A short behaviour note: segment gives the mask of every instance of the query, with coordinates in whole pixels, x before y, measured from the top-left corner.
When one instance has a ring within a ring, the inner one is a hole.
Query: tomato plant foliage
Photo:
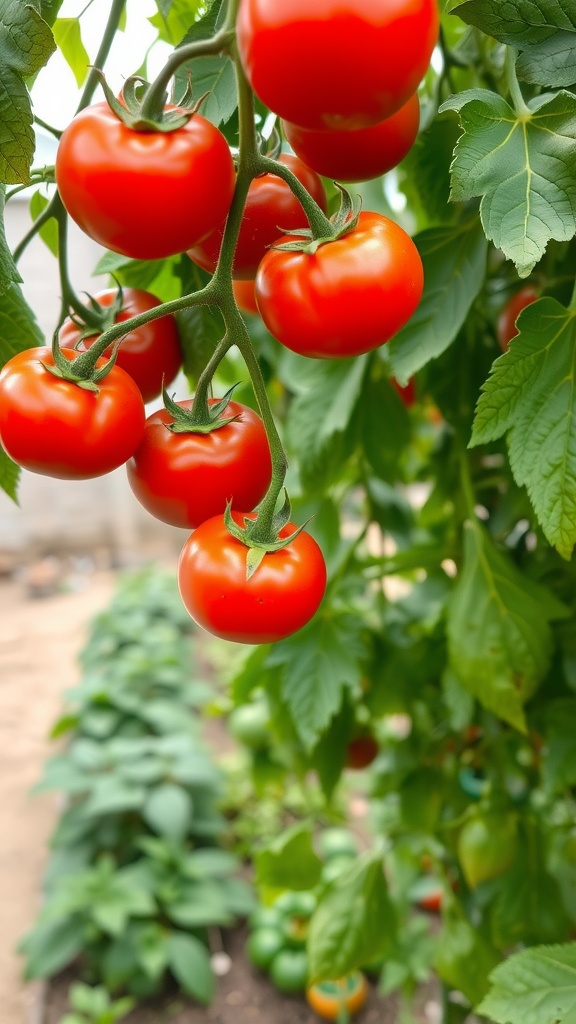
[[[390,6],[344,0],[333,17],[334,4],[293,0],[159,0],[152,22],[170,60],[149,85],[144,66],[126,69],[121,100],[86,68],[98,59],[106,76],[106,46],[59,16],[60,0],[0,0],[0,207],[28,196],[34,226],[12,251],[0,226],[0,366],[48,343],[21,288],[20,256],[37,235],[57,255],[62,286],[62,314],[79,323],[85,339],[74,358],[43,349],[56,372],[33,368],[45,389],[67,388],[92,406],[107,393],[98,357],[111,353],[122,367],[122,338],[173,315],[193,399],[184,425],[165,395],[166,413],[154,414],[164,450],[216,451],[255,422],[259,450],[241,448],[223,474],[214,512],[208,473],[170,494],[167,456],[159,467],[145,469],[140,405],[137,429],[124,450],[98,472],[127,461],[145,504],[169,522],[196,528],[182,554],[181,593],[196,620],[227,638],[259,644],[235,660],[229,691],[234,705],[245,707],[265,689],[269,741],[252,752],[255,784],[314,773],[327,807],[348,770],[357,737],[371,737],[374,758],[364,769],[378,843],[347,873],[323,882],[309,934],[309,957],[318,980],[363,968],[371,950],[386,954],[381,986],[410,991],[433,963],[447,989],[458,989],[471,1008],[515,1024],[541,999],[542,1013],[567,1023],[572,1012],[569,994],[556,997],[573,967],[576,906],[576,11],[554,0],[398,0],[410,18],[377,18]],[[64,125],[55,182],[54,168],[35,165],[34,81],[57,47],[75,73],[82,92],[75,124],[90,126],[96,103],[121,138],[98,184],[83,197]],[[149,291],[160,303],[124,320],[87,298],[78,298],[66,246],[66,209],[110,247],[97,267],[119,310],[122,292]],[[304,875],[319,883],[313,835],[288,832],[258,854],[265,884],[298,889]],[[2,393],[0,485],[16,497],[26,413],[35,403],[23,387],[18,395],[18,422]],[[373,138],[410,103],[409,152],[403,139],[396,157],[370,151],[354,164],[353,133]],[[178,172],[175,143],[200,129],[217,142],[218,162]],[[423,879],[441,893],[442,924],[433,949],[412,907],[421,901]],[[353,258],[360,229],[367,223],[390,224],[395,241],[388,253],[380,238]],[[311,578],[281,574],[300,546],[314,554]],[[122,0],[100,1],[110,42],[124,17]],[[162,792],[147,810],[150,828],[165,820],[163,798],[181,815],[172,791]],[[217,558],[226,543],[234,553],[234,578],[225,594]],[[169,947],[172,973],[195,953],[179,934]],[[144,173],[137,152],[156,146],[164,155]],[[75,430],[78,476],[90,431]],[[27,439],[37,443],[47,407],[38,408]],[[489,870],[477,836],[490,822]],[[241,317],[231,279],[246,278]],[[117,240],[118,220],[138,244]]]

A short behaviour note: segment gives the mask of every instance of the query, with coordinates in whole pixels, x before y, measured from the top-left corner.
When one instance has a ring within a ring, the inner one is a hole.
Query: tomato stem
[[[156,119],[160,117],[164,106],[170,82],[178,68],[183,64],[197,57],[221,54],[229,50],[233,37],[233,31],[225,26],[210,38],[196,41],[187,45],[181,46],[175,49],[154,81],[149,86],[143,99],[140,111],[142,118]]]
[[[87,78],[77,109],[77,113],[89,106],[92,101],[95,92],[100,83],[100,78],[99,74],[107,59],[118,29],[126,4],[126,0],[113,0],[111,5],[107,23],[102,36],[99,48],[92,67]]]
[[[330,239],[334,234],[334,226],[315,201],[305,187],[288,167],[268,157],[260,155],[258,159],[258,174],[269,173],[281,178],[287,183],[303,208],[309,223],[313,239]]]

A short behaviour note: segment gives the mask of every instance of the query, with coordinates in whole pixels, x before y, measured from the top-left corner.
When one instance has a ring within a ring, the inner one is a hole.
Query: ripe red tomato
[[[356,129],[379,123],[393,114],[413,95],[426,72],[437,37],[439,20],[437,0],[341,0],[337,4],[332,0],[241,0],[237,22],[237,37],[240,56],[249,82],[261,101],[283,119],[306,128],[325,130]]]
[[[413,95],[395,114],[375,125],[351,131],[339,130],[327,131],[311,130],[283,121],[282,126],[287,141],[301,160],[319,174],[340,182],[351,182],[369,180],[380,176],[399,164],[414,144],[419,128],[420,105],[417,95]]]
[[[208,433],[174,432],[166,427],[174,419],[165,408],[157,411],[147,418],[143,439],[127,465],[128,480],[137,499],[153,516],[173,526],[195,529],[205,520],[224,512],[228,500],[232,499],[235,507],[252,510],[264,496],[271,479],[271,458],[264,424],[257,414],[242,404],[231,401],[222,415],[226,417],[239,416],[236,420]],[[192,399],[176,403],[186,410],[192,407]],[[208,404],[214,404],[218,399],[211,399]]]
[[[271,250],[263,259],[256,276],[255,289],[260,314],[272,335],[286,347],[300,354],[315,357],[351,357],[367,352],[388,341],[410,318],[417,308],[423,290],[423,268],[419,253],[412,240],[400,226],[378,213],[365,212],[360,214],[358,225],[345,236],[320,246],[313,255],[302,252]],[[294,240],[286,236],[281,242]]]
[[[238,306],[242,311],[258,315],[259,313],[256,301],[254,287],[254,280],[233,280],[233,290],[235,299]]]
[[[158,259],[181,253],[203,239],[226,218],[235,186],[235,171],[228,144],[218,129],[197,113],[182,127],[170,132],[136,131],[129,128],[115,115],[105,101],[82,110],[67,127],[59,141],[55,169],[56,180],[64,206],[85,233],[110,250],[138,259]]]
[[[403,404],[408,408],[414,405],[416,398],[416,387],[414,379],[410,379],[405,386],[400,385],[395,378],[391,378],[391,382],[399,396]]]
[[[265,174],[253,179],[249,189],[234,258],[233,276],[238,279],[254,279],[259,263],[270,247],[286,230],[308,227],[308,222],[302,207],[285,181],[273,174]],[[323,184],[317,174],[293,155],[281,154],[278,160],[293,172],[322,209],[326,212],[326,196]],[[193,261],[210,273],[214,272],[220,251],[224,229],[224,221],[219,227],[200,243],[187,251]]]
[[[51,374],[42,364],[55,365],[49,348],[32,348],[19,353],[7,362],[0,373],[0,441],[7,454],[20,466],[33,472],[64,479],[83,479],[100,476],[122,465],[135,451],[144,433],[145,415],[141,393],[132,378],[117,365],[99,382],[97,394]],[[65,357],[71,360],[75,356],[71,350],[62,350]],[[103,365],[104,360],[98,360],[97,366]]]
[[[191,536],[182,549],[178,570],[179,587],[183,602],[192,618],[207,631],[221,638],[241,643],[260,644],[278,641],[301,629],[313,617],[321,602],[326,588],[326,569],[322,552],[314,539],[304,531],[282,550],[267,554],[250,579],[246,579],[246,546],[228,533],[222,514],[203,522]],[[282,538],[296,531],[294,524],[290,523],[279,532]],[[243,525],[244,513],[233,512],[233,518],[239,525]]]
[[[176,322],[173,316],[165,316],[148,323],[125,335],[118,351],[116,363],[134,379],[141,392],[145,403],[161,395],[163,382],[166,387],[174,380],[182,365],[182,355]],[[124,288],[122,294],[122,308],[115,318],[116,324],[161,305],[159,298],[146,291],[132,288]],[[60,346],[73,349],[81,334],[81,329],[70,319],[65,319],[59,333]],[[102,307],[110,307],[118,294],[114,288],[97,293],[94,297]],[[83,339],[77,350],[86,351],[100,335],[94,334]],[[106,356],[110,355],[110,347],[106,352]]]
[[[507,351],[510,341],[519,333],[516,327],[516,321],[521,311],[539,298],[539,293],[535,285],[527,285],[514,294],[504,306],[498,318],[496,331],[499,344],[503,352]]]
[[[360,770],[367,767],[374,761],[378,754],[379,750],[379,746],[375,737],[366,733],[353,739],[347,744],[345,764],[348,769]]]

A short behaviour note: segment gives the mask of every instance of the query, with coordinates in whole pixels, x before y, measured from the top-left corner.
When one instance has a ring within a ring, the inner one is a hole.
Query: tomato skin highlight
[[[177,376],[183,361],[176,322],[173,316],[167,315],[144,325],[129,333],[123,338],[117,353],[116,364],[127,372],[136,382],[146,403],[162,394],[162,384],[168,386]],[[140,289],[124,288],[122,292],[122,308],[115,318],[116,324],[161,305],[160,300],[149,292]],[[73,349],[81,335],[81,329],[68,317],[63,323],[59,332],[60,346]],[[114,302],[117,292],[114,288],[97,293],[94,297],[101,306],[108,307]],[[83,339],[77,351],[85,351],[91,347],[100,335],[94,334]],[[105,353],[108,358],[112,350],[110,346]]]
[[[235,173],[232,157],[224,136],[206,119],[196,113],[183,127],[171,132],[138,132],[128,128],[103,101],[80,111],[65,130],[58,145],[55,168],[56,181],[66,210],[84,232],[108,249],[136,259],[158,259],[181,253],[203,239],[226,218],[235,186]]]
[[[98,395],[50,373],[42,364],[54,365],[51,350],[43,347],[25,350],[10,359],[0,372],[0,441],[7,454],[20,466],[32,472],[63,479],[87,479],[105,474],[125,463],[138,446],[144,432],[145,414],[141,393],[132,378],[117,365],[98,383]],[[75,354],[64,348],[63,355],[71,360]],[[104,360],[98,360],[97,366],[103,365]]]
[[[304,210],[286,182],[273,174],[267,173],[254,179],[249,188],[234,257],[233,277],[238,280],[254,280],[259,264],[271,245],[287,230],[307,228],[308,223]],[[278,162],[284,164],[294,173],[325,213],[327,208],[324,186],[318,175],[295,156],[288,154],[281,154]],[[206,271],[213,274],[219,255],[225,226],[223,222],[219,228],[197,245],[188,250],[189,257]]]
[[[256,298],[260,313],[270,333],[284,346],[300,354],[317,358],[342,358],[360,355],[385,343],[404,326],[416,310],[422,294],[424,279],[421,258],[413,241],[399,225],[378,213],[362,212],[357,227],[343,237],[320,246],[313,255],[302,252],[271,250],[262,260],[255,281]],[[287,235],[282,242],[295,240]]]
[[[282,126],[286,139],[299,158],[309,167],[321,175],[343,183],[370,180],[380,176],[398,165],[407,154],[415,142],[419,130],[420,107],[416,93],[392,116],[375,125],[355,130],[314,131],[283,121]]]
[[[173,526],[194,529],[207,519],[224,512],[228,500],[232,498],[234,506],[252,510],[266,493],[271,477],[271,457],[264,425],[259,416],[248,407],[231,400],[222,414],[226,417],[238,416],[236,420],[209,433],[174,433],[166,426],[174,420],[166,409],[161,409],[148,416],[142,441],[127,464],[128,481],[137,499],[155,517]],[[176,403],[184,409],[192,408],[192,399]],[[215,404],[218,399],[209,399],[209,405]]]
[[[379,123],[399,109],[415,92],[426,72],[438,34],[439,16],[437,0],[321,0],[241,0],[237,22],[237,39],[240,56],[247,77],[254,91],[264,104],[283,119],[306,128],[322,130],[356,129]]]
[[[527,285],[512,296],[505,305],[498,316],[496,331],[498,342],[502,351],[506,352],[511,340],[519,334],[516,325],[516,320],[522,310],[539,298],[539,290],[533,285]]]
[[[246,580],[246,546],[228,533],[223,516],[219,515],[204,522],[185,543],[181,553],[178,569],[178,581],[183,602],[194,621],[215,636],[235,642],[257,644],[276,642],[299,630],[313,617],[321,602],[326,588],[326,568],[322,552],[314,539],[304,531],[284,549],[266,555],[250,579]],[[287,537],[298,528],[291,522],[279,532],[281,537]],[[244,513],[232,512],[236,523],[243,525]]]

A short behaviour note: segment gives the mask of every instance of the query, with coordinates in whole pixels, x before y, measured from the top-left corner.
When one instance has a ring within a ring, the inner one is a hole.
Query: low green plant
[[[129,996],[113,1001],[105,988],[101,986],[92,987],[81,983],[77,983],[71,986],[69,994],[69,1000],[72,1010],[59,1020],[59,1024],[116,1024],[130,1013],[135,1004],[135,1000]]]

